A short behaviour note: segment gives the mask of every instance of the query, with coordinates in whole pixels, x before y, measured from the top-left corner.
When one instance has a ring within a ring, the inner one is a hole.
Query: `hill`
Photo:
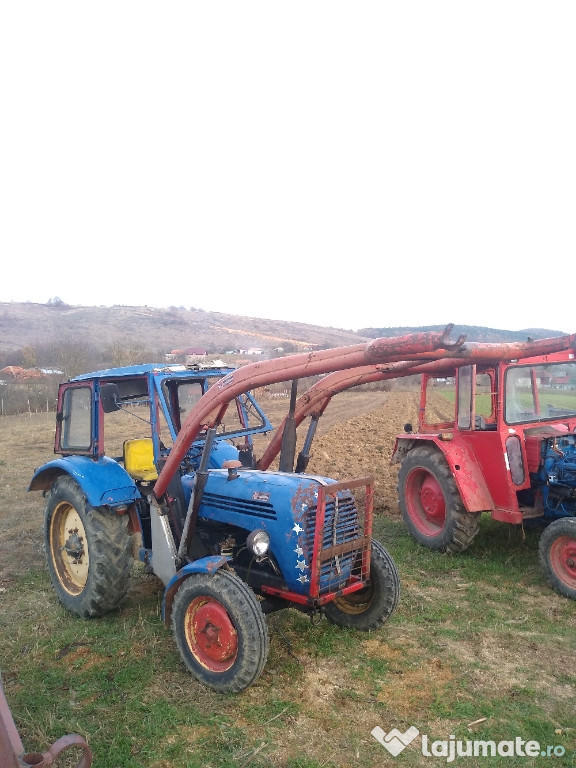
[[[254,347],[270,350],[281,346],[287,351],[297,351],[307,347],[317,348],[350,345],[366,339],[352,331],[314,326],[296,322],[285,322],[173,307],[163,309],[144,306],[71,306],[62,304],[15,303],[0,303],[0,352],[14,351],[24,347],[42,345],[71,336],[95,347],[126,345],[136,342],[148,348],[167,351],[194,346],[219,352],[241,348]]]
[[[525,341],[529,338],[536,339],[547,338],[566,335],[561,331],[546,329],[537,329],[533,328],[516,331],[464,325],[455,325],[452,334],[452,338],[462,334],[466,336],[467,341],[490,343],[501,342],[518,342]],[[443,331],[446,326],[431,325],[417,327],[371,328],[359,329],[358,334],[371,338],[398,336],[414,332]]]
[[[9,302],[0,302],[0,354],[65,340],[69,338],[97,348],[137,343],[149,349],[167,351],[194,346],[217,352],[259,346],[265,353],[280,346],[287,352],[296,352],[306,348],[322,348],[351,345],[380,336],[387,337],[401,335],[416,331],[443,330],[445,326],[366,328],[358,331],[310,325],[297,322],[279,321],[178,307],[156,308],[145,306],[73,306],[55,300],[46,304]],[[559,331],[536,329],[512,331],[461,325],[455,325],[453,335],[464,333],[469,341],[512,341],[563,335]]]

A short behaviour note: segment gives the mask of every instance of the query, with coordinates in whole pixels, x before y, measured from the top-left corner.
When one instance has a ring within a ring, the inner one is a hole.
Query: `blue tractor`
[[[100,616],[119,607],[127,593],[133,558],[138,558],[165,584],[162,613],[166,626],[171,626],[183,663],[198,680],[220,693],[238,692],[256,681],[265,666],[269,643],[265,614],[291,606],[310,614],[323,614],[336,625],[368,631],[379,627],[392,615],[399,597],[399,578],[394,562],[384,547],[372,538],[373,481],[371,477],[345,482],[294,472],[295,432],[287,422],[278,472],[258,470],[254,452],[254,437],[274,429],[253,395],[252,388],[357,365],[366,359],[398,359],[408,352],[418,354],[441,346],[445,336],[432,333],[292,356],[236,368],[147,365],[104,370],[76,377],[60,386],[56,418],[55,459],[36,469],[28,490],[42,490],[46,499],[44,531],[48,570],[58,598],[64,607],[84,619]]]

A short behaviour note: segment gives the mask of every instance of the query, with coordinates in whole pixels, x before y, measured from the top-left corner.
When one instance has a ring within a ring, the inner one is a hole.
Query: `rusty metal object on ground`
[[[89,768],[92,762],[92,753],[86,741],[80,736],[76,734],[65,735],[59,739],[44,753],[34,752],[25,752],[23,745],[8,704],[0,680],[0,768],[46,768],[54,764],[57,758],[68,749],[78,746],[81,750],[81,754],[74,768]]]

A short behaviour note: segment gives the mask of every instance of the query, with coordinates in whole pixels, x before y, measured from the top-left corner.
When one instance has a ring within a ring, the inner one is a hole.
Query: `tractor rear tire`
[[[556,591],[568,598],[576,600],[576,518],[561,518],[548,525],[541,535],[539,545],[539,554],[541,565],[550,584]]]
[[[481,513],[470,513],[465,508],[450,469],[441,453],[424,446],[419,446],[409,452],[403,461],[398,476],[398,497],[403,519],[411,535],[421,544],[431,549],[444,552],[457,553],[466,549],[478,533]]]
[[[269,645],[266,621],[258,600],[250,588],[231,572],[220,570],[213,574],[199,573],[191,574],[177,591],[172,609],[172,627],[177,647],[184,663],[191,674],[203,684],[220,693],[236,693],[248,687],[260,676],[266,663]]]
[[[398,573],[395,563],[385,548],[377,541],[373,539],[371,549],[370,572],[370,582],[368,586],[358,591],[341,596],[325,605],[324,612],[327,619],[335,625],[363,631],[368,631],[378,628],[391,616],[397,605],[400,594],[400,582]]]
[[[44,537],[48,569],[53,586],[61,603],[66,609],[84,619],[98,617],[118,607],[127,592],[129,577],[133,561],[127,515],[120,516],[90,505],[78,484],[69,475],[62,475],[54,482],[48,495],[45,508]]]

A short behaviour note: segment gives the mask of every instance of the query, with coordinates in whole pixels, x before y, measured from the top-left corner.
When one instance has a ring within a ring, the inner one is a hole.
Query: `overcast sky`
[[[179,306],[349,329],[455,323],[515,330],[532,327],[575,332],[573,277],[576,265],[576,2],[369,1],[213,2],[61,2],[2,2],[0,13],[0,185],[1,301],[45,302],[56,296],[70,304]]]

